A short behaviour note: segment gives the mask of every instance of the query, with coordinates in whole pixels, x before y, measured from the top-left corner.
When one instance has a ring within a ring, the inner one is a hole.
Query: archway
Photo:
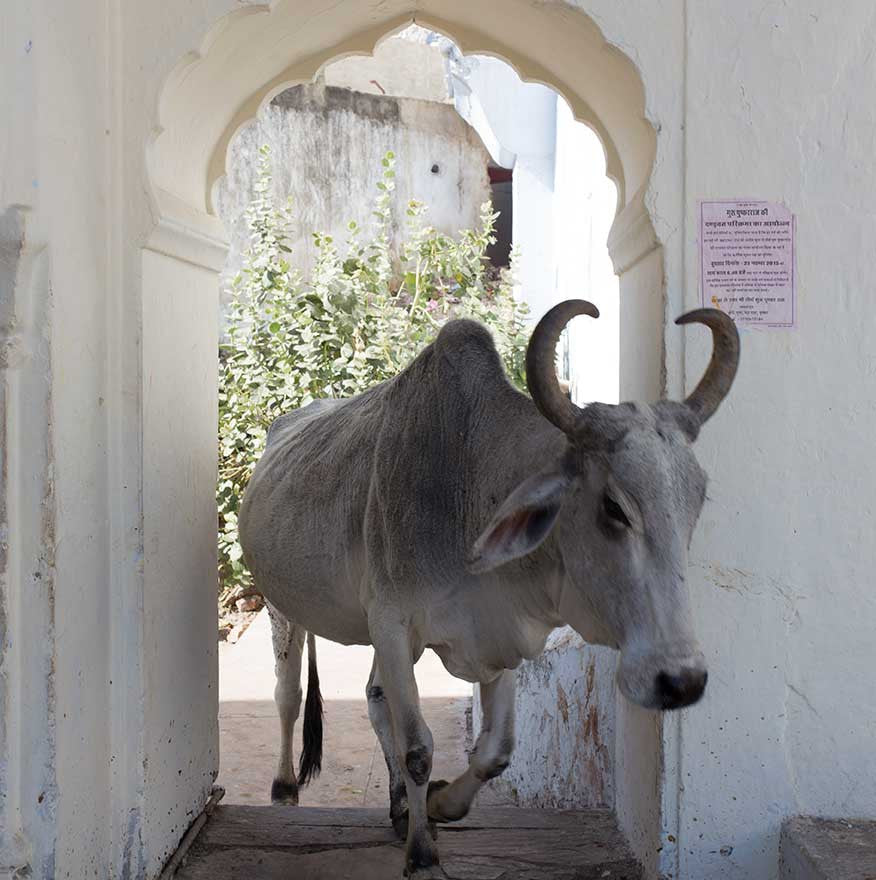
[[[453,0],[416,3],[388,2],[376,7],[361,0],[333,5],[316,0],[303,4],[289,1],[232,12],[213,26],[197,53],[187,55],[168,77],[160,94],[158,123],[146,151],[153,224],[145,244],[142,278],[144,375],[158,363],[166,346],[166,316],[172,313],[175,342],[195,355],[196,364],[165,360],[144,402],[145,447],[151,435],[159,446],[168,439],[162,414],[181,409],[196,421],[202,456],[211,400],[204,392],[213,337],[195,328],[209,299],[210,275],[220,269],[226,242],[211,199],[214,184],[225,171],[228,148],[236,132],[278,93],[291,84],[310,81],[329,61],[351,54],[369,54],[381,39],[412,22],[447,35],[467,54],[492,54],[511,64],[523,79],[551,86],[567,100],[575,118],[591,126],[603,143],[608,173],[618,187],[618,210],[608,243],[621,289],[621,398],[653,399],[679,383],[680,369],[668,365],[664,347],[665,277],[679,275],[683,255],[678,241],[668,250],[658,245],[677,225],[681,201],[666,195],[680,176],[680,146],[672,139],[655,167],[660,142],[646,114],[644,85],[634,65],[583,12],[561,3],[536,5],[518,0],[477,5]],[[655,859],[660,814],[666,810],[659,791],[660,737],[652,719],[619,703],[616,736],[616,810],[639,856]],[[161,515],[171,500],[163,489],[185,474],[185,462],[145,458],[143,482],[156,488],[144,498],[144,541],[177,549],[176,562],[187,578],[201,578],[212,587],[213,572],[204,553],[210,533],[208,482],[202,479],[196,487],[198,510],[187,533],[181,532]],[[143,665],[157,680],[170,679],[174,657],[145,640]],[[171,838],[179,828],[177,816],[151,811],[155,840]],[[147,738],[166,728],[171,707],[154,706],[154,717],[146,719]],[[170,770],[155,736],[156,792]],[[157,572],[155,594],[172,603],[169,573]],[[174,292],[189,287],[198,290],[197,301],[178,302]],[[187,365],[189,382],[181,387],[171,377]],[[195,673],[177,686],[181,695],[195,685]],[[196,727],[203,730],[211,724],[199,707]],[[150,471],[160,478],[152,485]]]

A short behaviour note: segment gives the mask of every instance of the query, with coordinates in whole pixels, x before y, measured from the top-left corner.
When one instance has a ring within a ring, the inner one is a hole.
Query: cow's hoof
[[[422,867],[414,869],[405,869],[402,876],[404,880],[449,880],[448,876],[439,864],[426,867]]]
[[[399,840],[403,841],[407,840],[408,819],[408,812],[406,809],[402,814],[391,819],[394,830],[396,835]],[[436,823],[430,819],[428,826],[430,834],[433,840],[437,840],[438,832]]]
[[[445,804],[443,808],[440,803],[440,794],[441,790],[447,787],[449,783],[443,780],[434,783],[434,788],[430,785],[428,798],[427,802],[428,814],[430,821],[447,823],[446,822],[460,821],[468,812],[467,807],[461,812],[448,811]]]
[[[396,836],[401,840],[406,840],[407,836],[408,822],[408,810],[406,809],[394,817],[390,816]],[[449,783],[445,780],[437,780],[429,782],[427,790],[427,804],[434,792],[446,787]],[[430,816],[429,827],[430,833],[433,839],[437,839],[437,828],[435,823]]]
[[[402,876],[408,880],[448,880],[447,875],[439,864],[437,851],[432,847],[427,851],[415,846],[406,853],[406,867]]]
[[[277,778],[274,778],[271,789],[271,802],[275,805],[287,805],[298,806],[298,789],[297,784],[285,782]]]

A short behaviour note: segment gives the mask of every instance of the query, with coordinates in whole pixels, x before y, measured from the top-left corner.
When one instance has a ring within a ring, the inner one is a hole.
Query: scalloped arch
[[[524,80],[545,83],[566,98],[576,118],[592,127],[604,144],[607,174],[618,184],[618,211],[640,199],[650,176],[656,150],[656,134],[645,116],[645,87],[632,61],[604,38],[599,28],[584,12],[560,0],[541,2],[530,0],[381,0],[281,0],[239,9],[221,18],[205,37],[198,51],[186,54],[168,77],[159,95],[158,124],[149,144],[147,159],[154,198],[162,206],[174,205],[176,214],[212,215],[211,194],[213,184],[225,173],[228,148],[236,133],[275,95],[292,84],[311,81],[327,63],[350,54],[371,54],[379,41],[413,21],[447,35],[466,54],[491,54],[509,63]]]

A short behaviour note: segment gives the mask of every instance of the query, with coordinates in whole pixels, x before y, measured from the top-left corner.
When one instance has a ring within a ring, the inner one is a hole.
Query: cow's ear
[[[468,560],[468,569],[475,573],[488,571],[511,560],[528,554],[540,545],[552,529],[570,486],[570,478],[563,473],[551,472],[529,478],[514,490],[501,506],[485,530],[475,543]]]

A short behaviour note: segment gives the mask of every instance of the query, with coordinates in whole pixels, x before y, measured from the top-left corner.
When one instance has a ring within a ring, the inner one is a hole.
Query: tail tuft
[[[299,763],[298,786],[305,786],[314,778],[319,775],[321,769],[323,742],[323,714],[322,699],[319,687],[315,641],[314,633],[308,633],[307,639],[308,655],[308,679],[303,726],[303,747]]]

